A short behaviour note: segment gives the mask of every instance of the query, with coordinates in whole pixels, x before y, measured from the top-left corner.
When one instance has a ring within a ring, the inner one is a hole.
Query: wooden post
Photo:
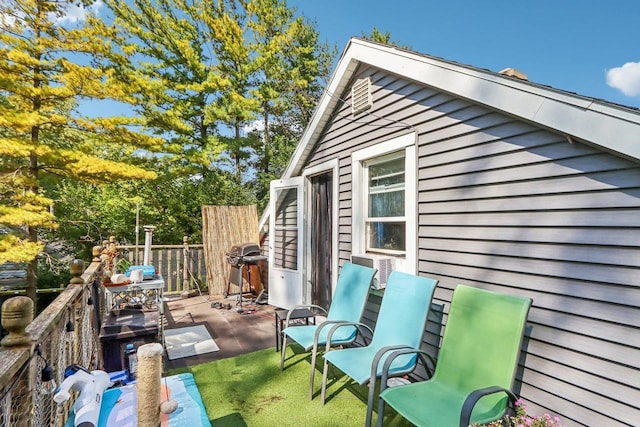
[[[3,303],[1,308],[2,316],[1,324],[3,328],[9,331],[9,334],[0,341],[1,347],[8,347],[29,346],[31,343],[31,335],[24,330],[33,321],[34,305],[32,298],[24,296],[16,296],[8,299]],[[8,425],[19,427],[30,425],[30,419],[29,415],[32,404],[31,381],[23,380],[16,383],[11,392],[11,398],[20,403],[20,405],[15,405],[10,413],[10,419],[6,420]]]
[[[183,236],[183,249],[182,288],[181,298],[188,298],[194,295],[195,290],[191,288],[191,282],[189,276],[190,263],[189,248],[189,240],[188,236]]]

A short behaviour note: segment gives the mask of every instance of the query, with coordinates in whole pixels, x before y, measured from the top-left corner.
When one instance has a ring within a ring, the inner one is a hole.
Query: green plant
[[[526,404],[519,398],[515,403],[515,415],[510,417],[505,416],[505,418],[483,425],[487,427],[563,427],[560,423],[560,419],[556,416],[552,416],[548,413],[541,416],[533,417],[527,414],[526,410],[527,408]],[[478,424],[472,424],[472,427],[478,427]]]
[[[131,262],[128,259],[124,258],[120,258],[117,262],[115,266],[115,270],[118,272],[122,273],[126,272],[129,267],[131,266]]]

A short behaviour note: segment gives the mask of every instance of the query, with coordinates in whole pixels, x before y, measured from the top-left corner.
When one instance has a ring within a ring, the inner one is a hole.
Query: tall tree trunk
[[[37,124],[31,128],[31,137],[32,149],[29,160],[29,175],[32,180],[32,182],[28,189],[37,195],[39,191],[39,173],[38,156],[36,149],[39,144],[39,136],[40,126]],[[38,261],[37,257],[30,261],[27,270],[27,281],[25,293],[33,301],[34,313],[34,318],[37,311],[37,271]],[[33,72],[33,86],[35,90],[32,107],[32,112],[39,112],[42,105],[40,90],[42,86],[40,61],[42,56],[39,50],[35,55],[36,60]],[[28,225],[28,238],[30,242],[38,243],[38,232],[36,227]],[[40,28],[36,26],[35,33],[36,42],[40,43],[41,32]],[[44,13],[42,4],[38,1],[38,15]]]
[[[264,157],[263,162],[263,172],[268,175],[270,163],[270,155],[269,120],[269,108],[268,103],[265,103],[264,108],[264,124],[263,147],[263,153]]]
[[[28,263],[27,271],[26,296],[32,299],[34,304],[34,316],[35,316],[37,300],[37,272],[38,260],[37,257]],[[34,183],[28,189],[36,194],[39,190],[38,183],[38,156],[33,152],[30,156],[29,174]],[[28,240],[31,242],[38,243],[38,232],[36,227],[32,226],[28,226]],[[35,146],[37,143],[39,136],[39,127],[36,126],[32,128],[31,136]],[[39,104],[39,99],[37,101]]]
[[[240,132],[240,125],[236,121],[235,126],[235,139],[236,143],[235,158],[235,170],[236,180],[239,185],[242,182],[241,179],[241,148],[239,143],[241,135]]]

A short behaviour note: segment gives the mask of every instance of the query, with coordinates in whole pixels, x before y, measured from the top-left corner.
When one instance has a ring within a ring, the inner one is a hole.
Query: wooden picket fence
[[[165,281],[164,295],[179,294],[196,290],[196,281],[204,294],[204,289],[207,285],[207,273],[203,245],[185,243],[181,245],[151,245],[149,261],[163,277]],[[137,250],[138,257],[136,259],[136,245],[121,245],[117,247],[133,266],[142,264],[144,247],[138,245]]]

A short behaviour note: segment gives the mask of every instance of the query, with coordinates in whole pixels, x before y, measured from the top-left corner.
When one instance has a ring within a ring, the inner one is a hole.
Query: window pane
[[[390,189],[403,189],[405,180],[404,175],[405,160],[403,156],[389,161],[369,165],[369,187],[371,192],[387,191]]]
[[[395,250],[402,251],[406,250],[405,239],[405,222],[368,222],[367,227],[368,249],[374,249]]]
[[[379,217],[390,217],[392,216],[397,217],[405,215],[404,209],[405,203],[405,193],[403,189],[402,191],[398,191],[374,194],[370,194],[369,199],[369,216],[374,218]]]
[[[404,207],[405,203],[405,161],[404,157],[400,157],[388,161],[370,164],[368,168],[369,178],[368,216],[373,218],[394,216],[396,217],[405,215],[405,211]]]
[[[275,254],[274,266],[278,268],[291,269],[295,270],[297,266],[298,219],[297,214],[298,207],[297,198],[297,188],[293,187],[276,190],[276,197],[275,228],[272,233],[273,243]]]
[[[276,192],[276,212],[275,227],[297,227],[297,188],[293,187],[293,188],[278,189]]]

